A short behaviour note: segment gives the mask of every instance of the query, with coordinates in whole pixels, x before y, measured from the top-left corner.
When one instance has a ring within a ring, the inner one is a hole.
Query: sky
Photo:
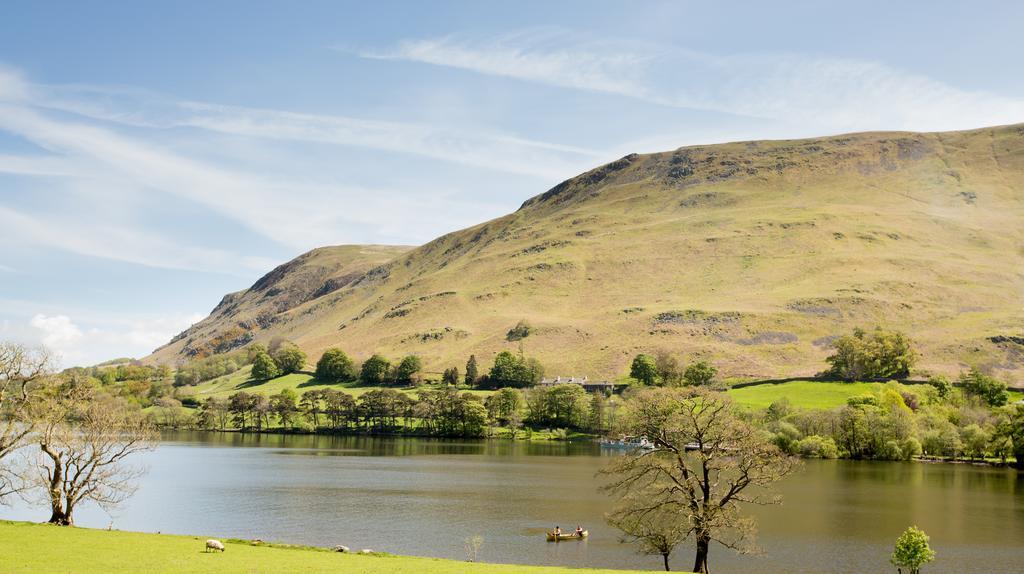
[[[336,244],[422,244],[437,236],[502,215],[568,177],[630,153],[736,140],[805,137],[866,130],[951,130],[1024,122],[1023,2],[779,2],[599,1],[534,2],[92,1],[6,0],[0,22],[0,339],[48,346],[69,366],[145,355],[209,312],[226,293],[246,288],[273,267],[317,246]]]

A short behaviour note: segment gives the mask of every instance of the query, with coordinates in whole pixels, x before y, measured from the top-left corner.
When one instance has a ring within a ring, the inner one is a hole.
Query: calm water
[[[94,508],[81,508],[79,525],[122,529],[251,538],[326,546],[338,544],[403,554],[465,559],[464,539],[477,533],[484,537],[481,561],[623,568],[660,568],[659,558],[636,555],[601,518],[611,504],[597,489],[596,472],[610,459],[596,445],[445,441],[354,437],[252,436],[176,432],[146,460],[151,469],[135,497],[112,517]],[[1024,572],[1024,476],[1012,470],[956,465],[809,460],[803,472],[782,482],[783,506],[755,509],[763,555],[741,557],[722,547],[713,548],[710,565],[715,572],[875,572],[892,570],[887,561],[894,540],[907,525],[916,524],[930,534],[939,558],[927,572]],[[591,531],[588,541],[548,544],[541,534],[556,524],[572,529],[579,521]],[[43,521],[49,515],[41,509],[0,508],[0,517]],[[693,564],[690,546],[682,546],[672,562],[676,569]]]

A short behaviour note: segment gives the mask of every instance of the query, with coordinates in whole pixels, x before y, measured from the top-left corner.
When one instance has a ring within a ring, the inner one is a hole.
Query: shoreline
[[[256,431],[235,429],[182,429],[161,427],[160,432],[191,432],[229,434],[244,436],[248,435],[261,436],[308,436],[386,438],[406,438],[449,441],[507,441],[511,443],[528,442],[557,443],[590,442],[599,444],[600,436],[588,433],[575,432],[565,439],[551,436],[533,437],[484,436],[480,437],[442,436],[422,434],[390,433],[348,433],[277,429]],[[870,462],[904,462],[930,464],[949,464],[979,466],[997,468],[1016,469],[1012,458],[1006,461],[977,459],[965,459],[920,455],[908,460],[892,460],[884,459],[839,457],[831,460],[840,460]],[[818,457],[809,457],[793,455],[802,460],[808,459],[829,460]],[[533,432],[541,435],[541,430]]]

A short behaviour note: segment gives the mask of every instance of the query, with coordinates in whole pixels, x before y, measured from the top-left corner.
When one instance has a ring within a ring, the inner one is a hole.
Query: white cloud
[[[19,72],[10,68],[0,64],[0,101],[15,101],[27,99],[30,94],[29,84],[24,80]]]
[[[963,90],[924,76],[898,70],[880,62],[794,54],[744,54],[723,56],[669,47],[622,41],[590,41],[564,31],[528,31],[493,39],[477,39],[465,36],[448,36],[432,39],[405,40],[390,50],[366,51],[360,54],[368,58],[412,61],[551,85],[619,95],[662,105],[778,120],[813,133],[836,130],[886,129],[937,130],[962,129],[1024,121],[1024,100],[978,91]]]
[[[13,328],[9,321],[5,320],[0,332],[13,335],[31,344],[41,344],[55,352],[62,367],[91,365],[120,356],[140,357],[148,354],[157,347],[166,343],[172,337],[204,317],[198,313],[159,316],[118,318],[87,328],[82,327],[66,314],[47,315],[40,313],[33,316],[28,323],[29,331]]]
[[[49,316],[37,313],[30,321],[30,325],[41,332],[41,342],[47,347],[59,351],[75,347],[83,339],[83,333],[71,320],[67,315],[61,315]]]
[[[453,189],[437,189],[435,183],[416,181],[416,189],[369,188],[337,181],[345,174],[326,174],[320,178],[287,165],[230,167],[157,145],[141,136],[48,114],[23,102],[0,103],[0,129],[14,133],[51,152],[50,156],[33,157],[13,156],[0,157],[0,171],[45,175],[63,174],[78,185],[74,192],[94,195],[97,201],[124,208],[132,197],[142,197],[155,189],[194,202],[296,251],[328,244],[366,241],[350,231],[355,224],[401,243],[421,241],[503,211],[496,206],[453,198]],[[475,136],[405,124],[371,122],[261,110],[191,104],[189,117],[172,119],[172,125],[186,125],[253,138],[296,139],[392,149],[445,159],[464,158],[469,164],[553,178],[567,177],[595,161],[587,150],[502,136]],[[62,222],[32,220],[7,208],[0,217],[17,222],[42,244],[88,254],[159,267],[216,270],[225,258],[237,269],[239,263],[267,267],[267,261],[253,256],[241,259],[217,249],[181,247],[123,221],[104,220],[107,226],[92,221],[68,227]],[[574,157],[579,168],[567,168],[566,156]],[[52,186],[49,192],[68,191],[68,187]],[[70,228],[82,231],[71,237]]]
[[[520,137],[479,128],[470,130],[421,123],[389,121],[333,115],[301,113],[281,110],[221,105],[207,102],[177,101],[158,94],[130,89],[89,86],[49,86],[33,100],[36,105],[96,119],[134,127],[155,129],[192,128],[244,137],[305,142],[361,148],[416,155],[437,160],[491,170],[549,179],[565,178],[605,157],[602,151]]]
[[[549,29],[524,31],[483,41],[452,35],[435,39],[405,40],[392,50],[375,51],[369,50],[359,53],[363,57],[376,59],[407,60],[475,71],[481,73],[539,82],[558,86],[618,94],[645,99],[649,97],[641,71],[656,55],[652,53],[643,53],[603,43],[585,41],[567,32]]]

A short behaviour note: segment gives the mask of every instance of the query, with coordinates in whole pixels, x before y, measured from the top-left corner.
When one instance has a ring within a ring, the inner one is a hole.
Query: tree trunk
[[[710,542],[710,539],[706,537],[698,537],[696,543],[696,554],[693,572],[707,574],[708,570],[708,554]]]
[[[665,571],[670,571],[669,558],[669,554],[667,553],[662,553]]]
[[[51,504],[51,516],[48,522],[54,524],[65,526],[69,526],[73,525],[71,514],[71,507],[65,509],[63,503],[63,494],[61,490],[61,485],[63,481],[63,463],[59,455],[46,444],[41,444],[40,448],[51,460],[53,464],[53,468],[48,485],[48,493]]]
[[[57,502],[52,505],[52,512],[48,523],[63,526],[73,526],[73,520],[71,514],[63,510],[59,502]]]

